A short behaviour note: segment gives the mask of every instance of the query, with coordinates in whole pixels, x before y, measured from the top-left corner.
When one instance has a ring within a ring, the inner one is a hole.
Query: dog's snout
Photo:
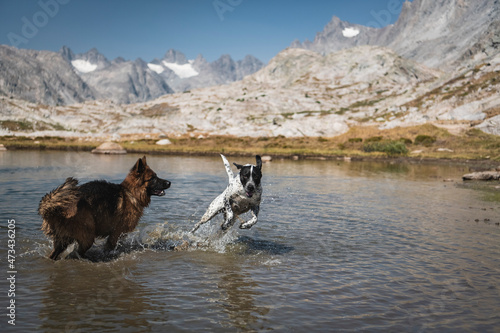
[[[250,191],[254,191],[255,190],[255,186],[252,184],[248,184],[247,189]]]
[[[171,186],[171,182],[167,180],[164,180],[164,184],[163,185],[165,189],[167,189]]]

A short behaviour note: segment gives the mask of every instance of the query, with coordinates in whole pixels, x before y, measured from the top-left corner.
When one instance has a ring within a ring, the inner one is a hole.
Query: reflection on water
[[[50,274],[50,279],[41,288],[44,294],[42,300],[43,305],[38,316],[43,321],[42,328],[48,331],[54,330],[73,331],[77,330],[84,331],[94,331],[106,329],[106,327],[119,331],[126,330],[129,326],[128,321],[133,320],[134,326],[146,328],[150,326],[145,317],[141,315],[152,308],[144,297],[144,291],[141,285],[135,282],[129,270],[134,268],[118,264],[110,266],[101,266],[96,271],[94,264],[86,262],[76,262],[72,260],[63,267],[57,267],[61,263],[57,263],[44,274]],[[116,313],[116,308],[127,309],[126,317],[119,323],[113,322],[113,317]],[[126,264],[134,264],[130,262]]]
[[[139,156],[99,156],[86,153],[38,152],[9,152],[0,153],[0,211],[3,219],[16,219],[17,316],[16,330],[23,331],[111,332],[240,331],[419,331],[493,331],[500,326],[500,217],[497,185],[462,184],[460,176],[467,171],[463,167],[380,163],[348,163],[332,161],[277,161],[264,165],[264,194],[259,221],[251,230],[231,229],[225,236],[218,230],[222,220],[220,216],[204,226],[196,236],[186,234],[198,220],[212,199],[226,188],[227,177],[219,157],[148,156],[148,164],[162,177],[173,181],[165,197],[154,198],[136,230],[125,237],[115,252],[105,255],[101,239],[91,249],[87,260],[63,260],[56,262],[47,259],[52,244],[40,231],[41,219],[36,213],[40,198],[70,176],[76,176],[83,182],[99,178],[120,183]],[[0,247],[0,262],[5,273],[6,246]],[[0,244],[7,244],[6,225],[1,224]],[[230,158],[230,162],[248,163],[253,160],[244,158]],[[173,251],[175,246],[188,242],[184,251]],[[7,290],[6,279],[1,278],[0,289]]]

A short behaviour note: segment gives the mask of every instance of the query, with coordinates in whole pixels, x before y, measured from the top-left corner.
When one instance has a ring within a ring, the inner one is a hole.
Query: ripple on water
[[[219,158],[152,156],[147,160],[159,174],[173,182],[165,197],[153,199],[136,230],[122,239],[118,248],[110,254],[103,252],[103,240],[98,240],[91,249],[86,260],[61,260],[55,263],[45,257],[51,252],[51,243],[40,231],[41,220],[36,211],[40,198],[68,176],[77,174],[85,179],[102,178],[120,181],[137,156],[101,157],[78,153],[17,154],[9,151],[7,161],[0,169],[1,215],[17,220],[16,248],[20,290],[16,297],[22,305],[22,329],[51,331],[78,327],[84,331],[173,331],[178,330],[197,331],[342,331],[491,331],[500,325],[500,250],[499,203],[485,200],[479,189],[451,186],[433,178],[437,174],[447,178],[461,174],[451,167],[408,166],[400,169],[385,164],[275,161],[264,166],[264,198],[258,224],[250,230],[231,229],[226,234],[220,231],[222,219],[218,217],[206,224],[193,236],[187,232],[201,216],[213,197],[224,189],[227,179]],[[6,241],[6,229],[0,227],[0,242]],[[0,248],[0,257],[6,257],[5,249]]]

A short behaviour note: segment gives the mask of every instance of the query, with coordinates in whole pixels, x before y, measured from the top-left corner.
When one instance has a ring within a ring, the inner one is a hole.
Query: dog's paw
[[[238,227],[241,229],[249,229],[254,225],[249,223],[245,223],[243,224],[242,224]]]

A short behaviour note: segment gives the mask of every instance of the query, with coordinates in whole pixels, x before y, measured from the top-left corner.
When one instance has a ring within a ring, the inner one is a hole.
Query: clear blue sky
[[[201,53],[208,61],[213,61],[223,54],[230,54],[236,61],[248,54],[252,54],[266,63],[295,39],[302,41],[306,39],[312,40],[335,15],[345,21],[365,25],[380,26],[395,22],[399,14],[394,8],[400,8],[404,0],[354,0],[350,1],[318,0],[297,1],[293,0],[149,0],[136,1],[116,0],[0,0],[0,44],[14,45],[20,48],[57,51],[65,44],[76,53],[81,53],[95,47],[109,59],[121,56],[129,60],[140,58],[146,61],[161,57],[171,48],[181,51],[191,60]]]

